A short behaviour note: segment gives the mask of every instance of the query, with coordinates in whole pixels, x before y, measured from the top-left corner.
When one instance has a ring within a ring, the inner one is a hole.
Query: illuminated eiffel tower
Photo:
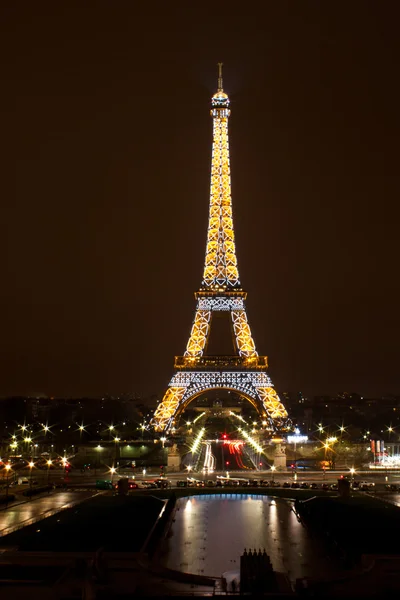
[[[246,292],[241,288],[236,257],[232,212],[228,128],[229,108],[230,102],[228,96],[223,90],[222,63],[219,63],[218,89],[212,98],[213,138],[209,218],[205,263],[202,285],[195,295],[197,302],[195,317],[184,355],[175,357],[175,372],[164,395],[155,412],[152,423],[156,431],[169,432],[175,428],[180,414],[191,401],[206,391],[214,389],[232,390],[244,397],[252,404],[267,427],[274,431],[285,429],[289,424],[287,412],[280,400],[267,373],[267,357],[258,355],[249,325],[245,308]],[[230,325],[233,336],[235,353],[231,355],[208,355],[206,351],[214,315],[218,311],[230,312]]]

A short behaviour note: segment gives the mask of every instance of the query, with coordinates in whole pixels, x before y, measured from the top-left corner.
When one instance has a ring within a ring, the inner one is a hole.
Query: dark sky
[[[271,377],[279,391],[298,390],[311,394],[356,391],[365,394],[400,393],[399,294],[399,41],[396,2],[277,2],[253,3],[155,2],[22,2],[1,4],[0,27],[2,196],[1,261],[0,395],[42,392],[51,395],[91,395],[127,392],[162,393],[173,372],[173,356],[184,352],[195,308],[193,293],[201,282],[208,212],[212,122],[209,115],[210,97],[216,88],[216,62],[223,60],[225,88],[231,99],[230,131],[234,218],[242,286],[249,292],[247,307],[258,351],[269,356]]]

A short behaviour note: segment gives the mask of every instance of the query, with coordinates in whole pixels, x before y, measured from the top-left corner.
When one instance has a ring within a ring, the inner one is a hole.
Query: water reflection
[[[228,494],[219,495],[209,494],[188,498],[181,498],[177,503],[177,510],[172,528],[172,536],[168,539],[164,563],[167,567],[187,572],[204,574],[218,577],[227,572],[238,574],[240,567],[240,556],[246,548],[256,549],[265,548],[270,557],[274,569],[287,573],[292,581],[299,577],[332,575],[334,568],[317,542],[310,537],[306,529],[298,522],[290,501],[257,494]]]

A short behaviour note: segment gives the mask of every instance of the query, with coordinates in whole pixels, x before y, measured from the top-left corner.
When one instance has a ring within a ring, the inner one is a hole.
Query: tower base
[[[181,456],[179,452],[176,444],[175,444],[170,448],[168,448],[167,464],[168,472],[168,473],[181,471],[180,470],[181,462]]]
[[[274,466],[275,466],[277,471],[286,471],[287,467],[286,462],[286,449],[284,445],[280,442],[277,442],[275,446],[273,458],[274,462]]]

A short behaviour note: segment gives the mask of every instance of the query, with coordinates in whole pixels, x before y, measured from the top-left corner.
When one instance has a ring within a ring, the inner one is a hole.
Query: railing
[[[267,356],[258,356],[247,358],[234,355],[214,355],[209,356],[196,357],[182,356],[175,356],[175,368],[184,369],[200,369],[218,370],[226,368],[231,369],[238,369],[255,368],[262,369],[268,367],[268,360]]]

